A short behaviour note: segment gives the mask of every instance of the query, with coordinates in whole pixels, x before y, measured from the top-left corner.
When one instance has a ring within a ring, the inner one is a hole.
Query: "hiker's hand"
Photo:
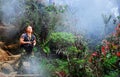
[[[35,46],[36,45],[36,41],[33,41],[33,45]]]
[[[33,44],[30,42],[25,42],[28,44]]]

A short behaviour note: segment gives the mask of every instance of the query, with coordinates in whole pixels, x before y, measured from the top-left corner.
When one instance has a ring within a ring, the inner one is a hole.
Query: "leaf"
[[[85,60],[79,60],[76,62],[80,64],[85,62]]]
[[[47,46],[43,48],[43,51],[48,54],[50,53],[50,48]]]

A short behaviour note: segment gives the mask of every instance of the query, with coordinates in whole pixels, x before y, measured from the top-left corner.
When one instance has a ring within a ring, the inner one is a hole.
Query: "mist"
[[[18,21],[19,22],[21,17],[24,16],[24,12],[25,10],[24,6],[25,6],[24,0],[1,0],[0,3],[1,9],[0,7],[1,15],[1,21],[4,26],[3,30],[4,28],[4,32],[2,33],[5,37],[9,39],[9,38],[14,37],[15,34],[19,31],[20,25],[18,25]]]
[[[67,8],[64,13],[64,14],[61,15],[62,19],[60,24],[59,23],[56,25],[59,25],[56,29],[56,31],[62,31],[71,32],[77,34],[83,34],[88,38],[95,39],[99,40],[104,38],[105,37],[104,33],[105,23],[104,23],[102,15],[106,15],[108,18],[111,14],[112,16],[112,17],[110,21],[107,25],[108,25],[107,34],[109,34],[113,32],[115,26],[114,26],[112,18],[119,16],[119,7],[120,5],[118,4],[119,2],[119,0],[91,0],[93,1],[87,0],[69,0],[71,1],[65,0],[39,0],[47,4],[55,3],[56,6],[62,5],[66,5],[67,7]],[[1,0],[1,4],[2,8],[1,7],[2,15],[2,22],[8,27],[10,27],[9,24],[13,24],[19,21],[20,17],[24,16],[25,8],[25,4],[24,0]],[[16,33],[19,30],[19,29],[16,29]],[[9,29],[11,29],[7,31],[10,31],[13,29],[9,28]],[[19,28],[19,25],[18,26],[17,24],[17,28]],[[16,25],[13,25],[13,27],[16,26]],[[62,22],[62,26],[61,24]],[[8,33],[10,32],[6,32]],[[11,34],[13,34],[12,32]]]
[[[2,22],[8,24],[12,24],[17,21],[20,17],[24,15],[24,9],[25,11],[24,4],[25,6],[24,1],[25,0],[1,0],[1,4],[2,8],[1,6],[2,16]]]
[[[105,37],[114,32],[114,29],[116,24],[113,24],[113,19],[117,17],[118,15],[119,17],[119,9],[118,4],[117,2],[119,1],[113,0],[68,0],[70,1],[66,0],[51,0],[57,5],[55,6],[62,5],[67,5],[67,8],[65,12],[62,16],[62,26],[61,24],[57,24],[60,26],[56,28],[56,31],[62,31],[71,32],[75,34],[80,34],[84,35],[86,39],[89,39],[89,43],[91,40],[91,44],[95,46],[102,41]],[[111,16],[111,18],[109,22],[107,24],[107,32],[105,35],[105,25],[103,17],[103,15],[107,17]]]

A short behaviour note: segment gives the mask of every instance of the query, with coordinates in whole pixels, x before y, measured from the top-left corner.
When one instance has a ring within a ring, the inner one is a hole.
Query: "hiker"
[[[22,50],[21,58],[19,60],[18,73],[22,73],[25,72],[24,67],[24,62],[27,61],[28,61],[29,64],[29,60],[30,60],[33,55],[34,57],[32,50],[33,52],[33,48],[36,44],[36,38],[34,34],[33,35],[33,31],[32,26],[28,25],[25,30],[27,32],[23,33],[20,37],[20,41],[19,39],[20,43],[20,46]]]
[[[27,56],[30,56],[32,53],[33,48],[36,44],[36,38],[34,34],[33,36],[33,31],[32,26],[28,25],[26,28],[26,32],[22,34],[20,38],[20,42],[21,48],[23,48],[24,49]]]

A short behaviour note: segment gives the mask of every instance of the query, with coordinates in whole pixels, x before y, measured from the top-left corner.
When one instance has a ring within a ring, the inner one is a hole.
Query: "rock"
[[[0,73],[0,77],[15,77],[17,73],[18,72],[13,72],[9,74],[5,74],[1,72]]]
[[[3,72],[7,74],[8,74],[12,72],[14,72],[14,70],[12,66],[8,63],[3,63],[5,64],[2,64],[1,68],[1,72]]]
[[[0,72],[0,77],[7,77],[7,75],[3,74],[5,73]]]
[[[0,37],[2,37],[4,39],[5,40],[5,39],[12,39],[16,34],[19,31],[19,27],[11,24],[6,24],[4,23],[4,24],[0,24],[0,34],[1,36]],[[4,38],[6,38],[4,39]]]
[[[12,72],[7,76],[10,77],[15,77],[17,74],[17,72]]]
[[[8,49],[17,49],[19,46],[19,44],[12,44],[5,47]]]
[[[3,36],[4,36],[4,30],[5,32],[4,26],[0,25],[0,35]]]
[[[8,60],[8,56],[9,56],[6,51],[0,48],[0,61],[7,61]]]
[[[0,48],[4,48],[5,44],[4,42],[0,41]]]
[[[5,43],[1,41],[0,42],[0,46],[6,45],[5,44]]]

